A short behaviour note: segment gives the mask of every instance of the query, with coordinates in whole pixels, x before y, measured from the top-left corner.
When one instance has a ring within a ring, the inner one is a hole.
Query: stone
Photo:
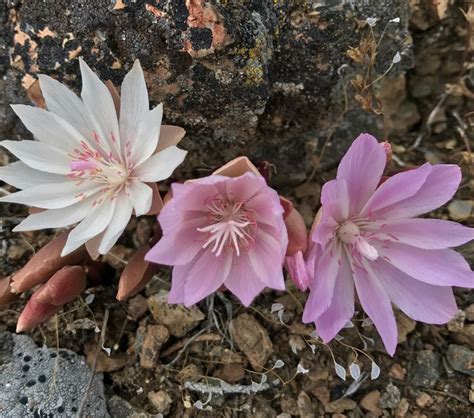
[[[451,344],[448,348],[446,356],[449,363],[451,367],[455,370],[468,375],[474,378],[474,351],[462,346]]]
[[[406,375],[406,369],[401,366],[400,364],[396,363],[391,367],[391,368],[389,372],[389,376],[398,380],[404,380]]]
[[[163,390],[159,390],[161,391],[147,393],[148,398],[158,413],[165,415],[169,414],[172,403],[172,400],[168,393]]]
[[[177,337],[183,337],[191,330],[197,326],[205,317],[205,316],[196,306],[189,308],[179,304],[167,304],[168,292],[161,289],[157,294],[153,295],[148,298],[148,307],[156,323],[167,327],[171,335]]]
[[[45,347],[39,348],[29,336],[1,332],[0,340],[0,416],[7,418],[13,418],[31,416],[55,416],[76,417],[89,381],[91,373],[84,358],[69,350],[63,349],[58,350]],[[94,377],[83,412],[84,416],[110,417],[107,410],[101,373],[97,373]]]
[[[453,338],[455,342],[461,345],[465,345],[469,347],[470,349],[474,349],[474,323],[472,323],[465,325],[460,331],[453,334]]]
[[[401,398],[400,394],[400,390],[393,383],[389,383],[382,394],[378,403],[379,407],[383,409],[394,409],[399,405]]]
[[[220,367],[216,369],[216,370],[213,374],[214,377],[221,379],[229,383],[239,382],[245,376],[246,372],[244,368],[241,364],[225,364]]]
[[[369,392],[368,394],[363,397],[360,403],[361,407],[367,411],[371,412],[377,415],[377,416],[381,415],[382,411],[378,406],[379,398],[380,400],[381,395],[380,391],[376,390],[376,391]]]
[[[133,321],[137,321],[142,318],[145,314],[148,308],[147,300],[143,295],[138,294],[127,301],[127,316]]]
[[[395,418],[404,418],[406,415],[408,411],[410,406],[408,401],[406,398],[402,398],[399,404],[395,410],[394,413]]]
[[[382,74],[390,65],[395,51],[400,51],[403,58],[389,73],[395,77],[414,65],[409,29],[409,3],[396,0],[382,0],[378,2],[349,2],[341,0],[309,3],[277,1],[243,2],[164,0],[154,2],[89,0],[85,2],[62,0],[47,2],[25,0],[1,16],[0,43],[6,57],[0,64],[0,91],[5,91],[0,110],[1,137],[13,137],[16,132],[26,133],[19,120],[4,103],[26,103],[37,74],[44,73],[66,81],[75,91],[80,90],[78,56],[83,57],[104,80],[110,79],[117,87],[137,57],[141,60],[153,105],[163,102],[166,122],[184,126],[188,133],[181,146],[191,152],[179,171],[184,176],[193,174],[198,166],[215,168],[239,154],[247,154],[257,163],[269,159],[278,166],[277,183],[296,183],[311,172],[313,153],[304,146],[311,140],[317,139],[321,148],[331,126],[336,124],[344,109],[344,96],[340,78],[348,84],[356,69],[345,54],[349,47],[358,47],[362,34],[370,33],[361,22],[369,15],[380,19],[373,29],[378,37],[389,20],[396,16],[401,18],[400,23],[388,25],[386,35],[378,48],[374,75]],[[340,157],[354,137],[369,124],[382,135],[382,128],[378,116],[358,110],[344,120],[343,136],[335,134],[323,164],[327,166]]]
[[[128,402],[115,394],[108,399],[107,404],[109,412],[112,417],[129,418],[150,418],[149,414],[134,407]]]
[[[140,354],[140,363],[141,367],[146,368],[154,368],[157,364],[161,348],[169,339],[169,333],[168,329],[164,326],[160,325],[147,325],[145,333],[141,347]]]
[[[428,394],[424,392],[422,392],[416,399],[416,403],[419,407],[423,408],[432,405],[434,401],[432,397]]]
[[[465,220],[472,216],[473,212],[474,204],[474,200],[454,200],[448,205],[448,209],[450,218],[454,220],[459,221]]]
[[[447,327],[449,331],[453,332],[457,332],[461,331],[464,327],[464,325],[466,318],[466,314],[463,310],[459,309],[458,310],[453,318],[448,322]]]
[[[269,337],[266,329],[250,314],[244,313],[231,321],[229,327],[231,336],[239,348],[247,357],[254,370],[259,371],[264,367],[273,351],[273,345]]]
[[[465,311],[466,314],[466,318],[469,322],[470,321],[474,322],[474,302],[467,307]]]
[[[414,331],[416,326],[416,322],[407,316],[402,312],[398,310],[394,310],[397,324],[398,334],[398,343],[402,343],[406,341],[407,335]]]
[[[283,393],[281,397],[280,404],[281,409],[283,413],[286,413],[292,416],[298,415],[298,411],[297,402],[295,398],[286,393]]]
[[[417,353],[414,363],[410,371],[410,381],[414,386],[433,387],[440,377],[440,355],[430,350],[422,350]]]
[[[341,398],[337,400],[336,400],[325,405],[325,412],[330,413],[341,413],[345,411],[350,411],[356,408],[357,405],[356,402],[348,398]]]
[[[315,409],[312,404],[311,400],[307,393],[303,391],[302,391],[298,394],[297,401],[297,405],[298,409],[299,417],[304,418],[315,418],[316,416],[314,410]]]
[[[330,393],[327,387],[325,386],[317,386],[319,387],[315,387],[312,391],[312,394],[320,401],[323,406],[329,403],[330,401]]]

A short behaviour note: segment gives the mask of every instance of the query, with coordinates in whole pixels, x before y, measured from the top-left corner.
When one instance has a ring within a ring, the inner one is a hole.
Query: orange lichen
[[[46,26],[44,29],[40,30],[37,34],[40,38],[43,38],[48,36],[52,37],[56,37],[57,35],[57,33],[56,32],[49,29],[50,28]]]
[[[116,0],[114,5],[113,10],[121,10],[125,8],[126,6],[123,0]]]
[[[186,7],[188,8],[189,14],[187,21],[189,28],[207,28],[211,30],[212,34],[212,46],[209,51],[211,52],[216,49],[219,49],[228,44],[230,40],[227,35],[222,19],[214,8],[208,4],[204,4],[204,0],[186,0]],[[185,45],[184,51],[190,52],[189,45]]]
[[[160,18],[166,16],[167,14],[156,7],[152,5],[148,4],[146,4],[145,7],[146,10],[150,12],[156,17]]]

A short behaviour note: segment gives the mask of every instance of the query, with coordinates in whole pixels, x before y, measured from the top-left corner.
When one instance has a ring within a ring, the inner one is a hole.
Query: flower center
[[[239,257],[242,249],[250,247],[253,243],[253,238],[256,226],[252,211],[247,210],[242,203],[215,199],[208,204],[210,225],[201,228],[197,228],[198,231],[207,234],[207,238],[202,247],[205,248],[213,244],[211,251],[218,257],[225,248],[233,248]]]
[[[360,231],[357,225],[351,222],[345,222],[344,224],[339,227],[338,234],[339,238],[344,242],[348,244],[353,244],[357,239],[360,235]]]
[[[348,221],[341,225],[338,229],[337,233],[340,240],[344,242],[347,246],[350,252],[354,255],[359,254],[361,255],[369,260],[376,260],[379,256],[378,252],[367,240],[363,235],[360,230],[359,226],[355,223]]]
[[[70,178],[75,180],[90,181],[101,183],[106,187],[116,188],[126,183],[130,174],[130,170],[124,162],[112,155],[112,153],[107,155],[91,148],[86,142],[81,142],[81,148],[76,148],[73,152],[69,154],[71,158],[70,167],[71,171]]]

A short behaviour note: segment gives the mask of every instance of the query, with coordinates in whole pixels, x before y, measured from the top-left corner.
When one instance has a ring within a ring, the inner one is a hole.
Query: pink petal
[[[460,184],[461,178],[461,171],[458,165],[438,165],[432,166],[431,172],[424,183],[414,195],[388,207],[381,211],[382,215],[387,219],[399,219],[415,217],[436,209],[451,199]]]
[[[451,287],[433,286],[414,279],[383,260],[379,260],[372,264],[373,270],[387,293],[391,301],[412,319],[432,324],[443,324],[449,321],[453,317],[457,310],[456,302]]]
[[[146,255],[145,260],[158,264],[171,265],[183,265],[189,263],[197,254],[201,250],[206,238],[206,234],[198,231],[197,228],[201,227],[207,224],[207,218],[204,216],[198,216],[181,222],[179,229],[171,233],[166,233],[153,247]]]
[[[274,195],[273,197],[278,200],[278,206],[280,206],[278,196],[275,191],[269,188],[268,187],[263,177],[259,177],[252,173],[249,172],[239,176],[225,182],[227,196],[231,199],[241,202],[247,202],[258,195],[268,195],[266,196]],[[282,213],[283,209],[281,209]]]
[[[343,222],[348,218],[349,212],[349,198],[348,183],[343,179],[329,181],[323,185],[321,196],[321,203],[324,209],[325,216],[329,216],[338,222]]]
[[[335,283],[342,261],[343,254],[341,248],[335,248],[334,244],[325,249],[319,260],[316,260],[315,271],[315,276],[310,287],[310,295],[307,302],[303,316],[303,322],[312,322],[327,310],[331,304],[333,299]]]
[[[234,159],[224,165],[212,173],[214,175],[219,175],[229,177],[236,177],[240,176],[245,173],[249,172],[254,174],[257,176],[261,175],[258,170],[247,157],[242,156]]]
[[[388,236],[388,239],[394,239],[398,242],[410,245],[416,247],[429,250],[449,248],[461,245],[474,239],[474,228],[469,228],[461,224],[454,222],[436,219],[405,219],[407,220],[389,221],[381,227],[382,236]]]
[[[55,273],[40,289],[35,292],[35,297],[37,301],[46,304],[61,306],[75,299],[79,294],[83,292],[86,286],[86,274],[84,270],[81,266],[69,266],[63,268]]]
[[[474,287],[474,274],[471,270],[468,264],[461,255],[454,251],[449,249],[435,250],[427,250],[414,247],[404,244],[392,242],[387,242],[382,245],[374,243],[377,249],[384,259],[400,270],[416,279],[426,283],[438,286],[456,286],[470,288]]]
[[[310,280],[310,285],[314,281],[315,275],[315,270],[316,264],[319,260],[322,254],[322,246],[318,244],[314,243],[310,243],[310,246],[307,252],[306,257],[306,267]]]
[[[332,239],[335,237],[336,229],[339,225],[331,216],[327,215],[325,210],[321,212],[321,217],[320,221],[317,226],[313,228],[313,232],[311,238],[314,242],[324,246]]]
[[[303,255],[306,251],[308,246],[308,233],[306,225],[304,220],[302,216],[296,209],[292,208],[289,213],[284,219],[285,224],[288,236],[288,245],[286,255],[292,256],[299,252]]]
[[[184,291],[185,295],[184,302],[185,306],[191,306],[218,290],[228,277],[232,264],[232,251],[229,249],[228,253],[223,253],[218,257],[209,251],[205,251],[199,256],[196,262],[188,272]]]
[[[354,273],[354,280],[360,302],[364,310],[373,322],[382,339],[388,353],[393,357],[397,344],[397,336],[398,332],[396,323],[390,300],[385,290],[374,273],[370,269],[367,271],[355,266]]]
[[[302,251],[298,251],[291,256],[285,256],[285,267],[289,274],[291,278],[298,288],[302,291],[306,291],[310,283],[310,278],[307,271],[305,262]]]
[[[155,151],[157,153],[171,146],[176,146],[182,139],[185,136],[186,132],[183,128],[177,126],[169,125],[161,125],[158,145]]]
[[[248,251],[248,256],[251,266],[261,281],[269,287],[280,290],[284,290],[285,288],[282,270],[284,258],[284,252],[286,252],[286,245],[280,241],[276,236],[264,231],[261,226],[255,237],[255,242],[251,250]],[[283,255],[282,252],[282,245],[285,245]]]
[[[332,340],[345,325],[354,315],[354,285],[349,264],[346,257],[342,257],[342,262],[336,280],[334,291],[334,295],[331,304],[326,311],[315,320],[316,329],[322,340],[326,343]]]
[[[185,284],[190,270],[197,260],[196,257],[191,263],[184,265],[174,266],[172,272],[172,280],[171,287],[170,291],[168,295],[168,303],[173,304],[184,304],[185,300]]]
[[[414,195],[419,191],[432,171],[432,166],[428,163],[418,168],[400,173],[388,178],[383,184],[381,184],[370,198],[360,213],[365,214],[375,212],[373,216],[377,217],[377,211],[388,207]],[[383,211],[380,213],[383,215]]]
[[[337,179],[342,179],[346,180],[348,187],[350,206],[350,214],[357,213],[364,205],[375,190],[378,185],[386,164],[386,154],[382,145],[372,136],[368,134],[361,134],[353,143],[343,158],[338,168]]]
[[[234,257],[232,267],[228,277],[227,278],[224,283],[225,287],[239,299],[244,306],[249,306],[254,299],[266,286],[259,278],[253,269],[247,255],[242,255],[239,257]]]

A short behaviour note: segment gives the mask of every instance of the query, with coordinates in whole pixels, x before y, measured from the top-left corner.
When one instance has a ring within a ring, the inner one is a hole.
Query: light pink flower
[[[18,203],[42,209],[24,219],[14,230],[25,231],[74,226],[65,243],[61,255],[66,256],[84,244],[93,258],[108,253],[125,229],[132,215],[140,216],[151,212],[157,213],[162,204],[156,182],[166,180],[185,158],[186,151],[179,149],[176,145],[184,135],[184,130],[178,127],[162,125],[162,104],[149,111],[149,100],[143,72],[137,60],[122,82],[120,99],[115,90],[105,85],[80,58],[82,81],[81,99],[59,82],[44,75],[39,76],[41,89],[48,110],[22,105],[13,105],[13,109],[37,140],[12,141],[8,140],[0,141],[1,145],[21,160],[0,168],[0,179],[22,190],[0,198],[0,202]]]
[[[237,159],[235,164],[225,166],[225,174],[237,177],[224,177],[222,170],[218,170],[218,174],[180,184],[172,184],[172,198],[164,207],[158,218],[163,231],[163,237],[150,251],[144,259],[155,263],[173,266],[172,285],[168,303],[182,303],[187,306],[193,305],[223,286],[235,295],[246,307],[266,287],[279,290],[285,289],[282,267],[288,243],[287,233],[283,218],[283,210],[277,193],[267,185],[264,178],[258,175],[254,169],[239,175],[238,165],[244,165],[248,160]]]
[[[280,195],[280,201],[284,209],[284,219],[288,234],[288,241],[289,241],[284,264],[288,272],[290,277],[298,288],[303,291],[307,290],[310,280],[307,270],[305,260],[305,255],[308,248],[308,243],[309,239],[307,229],[302,215],[297,211],[289,200]]]
[[[308,256],[307,265],[312,281],[303,317],[305,322],[314,322],[323,341],[329,342],[354,315],[354,286],[363,309],[374,323],[389,354],[393,356],[397,343],[397,330],[392,303],[413,319],[432,324],[442,324],[450,320],[456,311],[456,305],[451,286],[474,287],[474,275],[464,257],[449,248],[463,244],[474,238],[474,230],[450,221],[415,218],[439,207],[450,199],[458,188],[461,178],[460,168],[455,165],[437,165],[425,164],[418,168],[398,174],[379,184],[386,162],[385,149],[370,135],[362,134],[354,142],[340,163],[336,179],[324,184],[321,197],[322,209],[320,221],[312,236],[314,244]]]

